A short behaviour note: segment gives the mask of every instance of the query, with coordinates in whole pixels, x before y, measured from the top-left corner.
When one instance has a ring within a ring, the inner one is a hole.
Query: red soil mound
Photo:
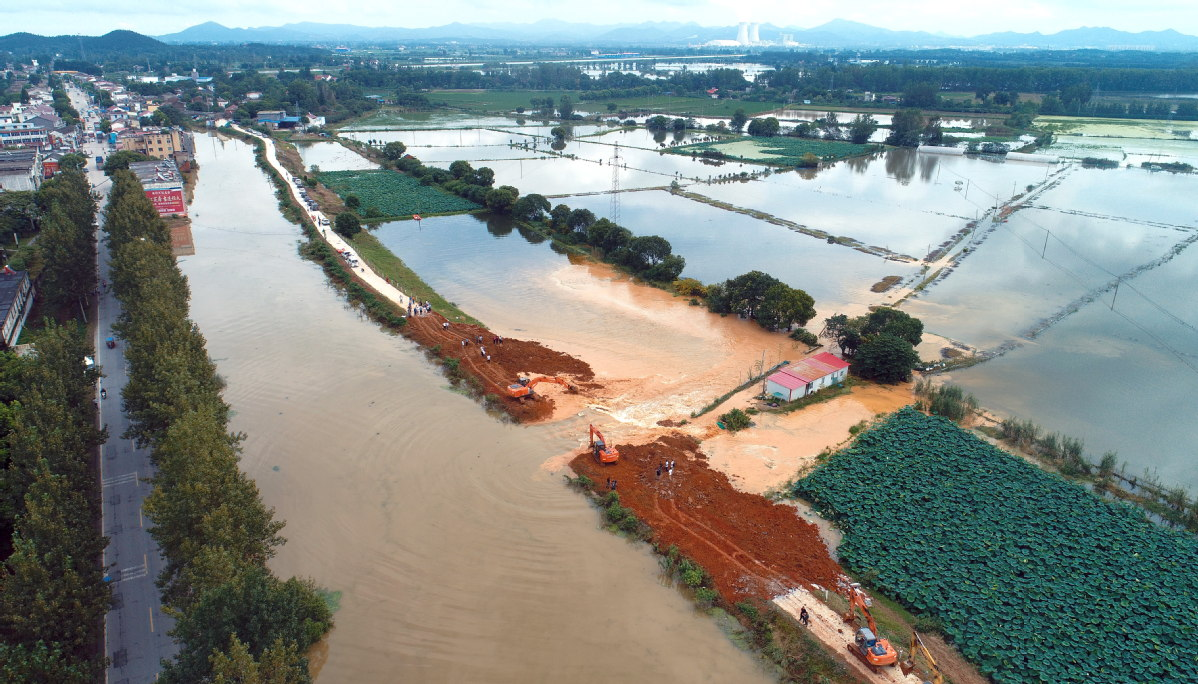
[[[814,583],[831,588],[842,571],[832,559],[815,526],[799,518],[794,508],[734,489],[723,473],[710,469],[696,439],[676,432],[644,446],[616,445],[621,455],[618,464],[603,466],[594,461],[589,451],[572,459],[571,468],[596,482],[596,492],[606,492],[608,478],[616,479],[622,505],[630,508],[654,530],[654,541],[662,549],[676,544],[682,554],[701,564],[711,575],[719,592],[729,603],[754,598],[766,600],[803,584]],[[656,475],[659,465],[668,460],[677,461],[673,474]]]
[[[520,372],[562,377],[573,384],[593,380],[594,374],[589,364],[575,357],[545,347],[535,342],[506,338],[500,343],[494,343],[495,334],[480,326],[451,322],[448,329],[443,328],[444,317],[434,312],[426,315],[409,317],[403,333],[429,350],[438,348],[437,355],[446,359],[451,358],[459,360],[461,372],[479,380],[485,393],[503,397],[502,406],[517,422],[532,422],[550,417],[553,412],[553,400],[542,393],[531,399],[515,399],[508,397],[505,387],[516,382]],[[488,362],[480,352],[480,347],[484,347],[491,358]]]

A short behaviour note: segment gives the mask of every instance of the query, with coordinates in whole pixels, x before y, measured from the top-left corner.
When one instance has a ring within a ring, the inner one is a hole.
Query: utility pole
[[[1111,303],[1110,308],[1113,311],[1114,304],[1118,294],[1119,286],[1121,282],[1121,278],[1117,278],[1116,285],[1112,299]]]
[[[1046,258],[1045,257],[1046,249],[1048,242],[1049,237],[1051,234],[1049,230],[1045,229],[1046,233],[1044,245],[1042,249],[1042,259]]]

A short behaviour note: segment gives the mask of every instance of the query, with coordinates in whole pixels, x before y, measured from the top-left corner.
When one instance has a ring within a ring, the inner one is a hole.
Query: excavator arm
[[[535,393],[533,389],[536,385],[546,382],[557,384],[562,386],[572,392],[577,390],[564,379],[551,376],[541,376],[530,380],[526,379],[522,379],[517,383],[509,385],[506,389],[509,396],[516,398],[532,397]]]
[[[915,657],[917,653],[922,656],[927,665],[932,684],[944,684],[945,679],[929,649],[923,643],[917,632],[913,631],[910,643],[908,659],[900,664],[900,669],[904,675],[910,674],[916,667]]]

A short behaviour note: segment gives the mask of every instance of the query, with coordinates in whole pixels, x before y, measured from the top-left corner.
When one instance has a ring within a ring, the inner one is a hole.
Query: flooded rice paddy
[[[986,405],[1082,438],[1092,458],[1116,449],[1131,473],[1153,469],[1167,480],[1198,489],[1192,454],[1197,441],[1184,427],[1180,401],[1198,385],[1198,304],[1192,287],[1197,216],[1192,209],[1197,177],[1138,169],[1097,170],[1082,167],[930,155],[901,149],[837,163],[816,173],[777,172],[740,182],[725,177],[762,168],[734,162],[715,167],[659,151],[663,142],[646,131],[612,132],[568,141],[563,152],[578,158],[554,157],[538,126],[517,131],[402,131],[358,133],[378,139],[391,136],[447,162],[460,158],[492,167],[499,182],[605,215],[609,214],[613,143],[618,141],[628,168],[620,170],[621,189],[662,188],[676,179],[685,191],[913,257],[909,262],[886,261],[761,220],[658,191],[622,193],[620,222],[638,232],[664,235],[687,260],[686,275],[712,282],[753,269],[764,270],[814,294],[821,313],[893,300],[868,291],[880,275],[899,275],[910,285],[928,277],[919,261],[939,245],[963,235],[958,247],[969,250],[903,307],[926,321],[926,331],[1006,355],[952,375]],[[405,226],[385,227],[379,237],[397,242],[396,251],[439,288],[458,289],[452,298],[490,322],[504,307],[538,307],[550,291],[562,292],[567,258],[513,234],[498,240],[486,221],[457,216],[446,232],[473,225],[474,238],[427,234],[439,225],[426,220],[422,238]],[[1050,154],[1081,143],[1117,146],[1124,165],[1154,158],[1185,161],[1198,157],[1198,143],[1176,140],[1065,137]],[[504,136],[528,135],[543,159],[507,159]],[[1025,194],[1030,185],[1035,194],[1003,223],[991,224],[993,208]],[[471,268],[455,268],[454,239],[469,245]],[[433,147],[455,136],[466,144],[460,148]],[[475,250],[498,262],[480,269]],[[522,269],[527,258],[541,264],[531,276]],[[476,287],[504,292],[504,297],[478,293]]]

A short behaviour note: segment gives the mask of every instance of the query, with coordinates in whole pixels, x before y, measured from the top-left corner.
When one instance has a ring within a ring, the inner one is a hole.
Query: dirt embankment
[[[794,508],[769,501],[763,497],[734,489],[724,474],[710,468],[696,438],[674,432],[645,445],[618,445],[620,458],[617,464],[605,466],[596,463],[589,451],[574,457],[570,468],[594,481],[598,492],[605,492],[608,478],[615,478],[621,502],[654,530],[654,540],[662,549],[676,544],[682,554],[693,559],[711,574],[715,587],[730,604],[750,598],[766,600],[795,588],[813,583],[832,588],[842,570],[831,557],[815,526],[799,518]],[[656,469],[668,459],[677,462],[672,476],[664,471],[659,476]]]
[[[501,407],[517,421],[525,423],[548,419],[553,415],[555,404],[554,397],[569,393],[565,388],[547,383],[538,385],[532,398],[516,399],[508,396],[506,388],[523,376],[536,375],[555,376],[566,380],[578,390],[595,389],[600,387],[593,383],[594,373],[589,364],[575,357],[547,348],[536,342],[508,338],[496,343],[496,334],[480,326],[452,322],[445,328],[446,319],[433,311],[428,314],[410,316],[402,333],[444,359],[457,359],[460,374],[477,379],[484,394],[493,394],[501,398]]]

